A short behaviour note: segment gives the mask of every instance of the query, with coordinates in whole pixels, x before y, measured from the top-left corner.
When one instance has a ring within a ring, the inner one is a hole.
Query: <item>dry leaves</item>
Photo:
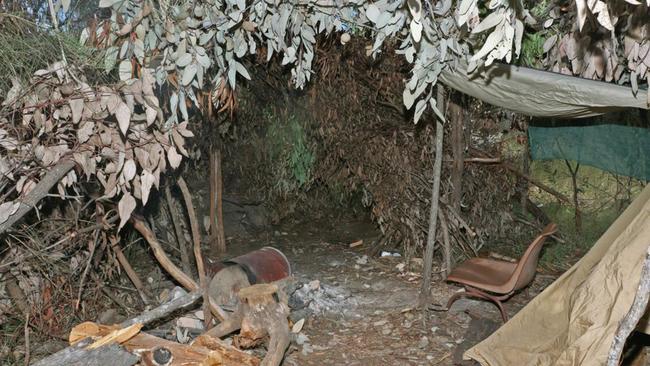
[[[29,192],[49,169],[65,157],[72,157],[87,180],[96,179],[104,190],[101,201],[110,200],[117,202],[121,228],[130,217],[140,201],[145,205],[154,186],[158,186],[161,174],[167,171],[166,156],[172,168],[177,168],[183,159],[176,149],[186,154],[184,147],[185,138],[193,136],[185,123],[164,130],[159,103],[153,92],[155,81],[148,70],[142,70],[143,80],[134,80],[119,87],[100,86],[95,88],[87,85],[80,70],[75,70],[75,78],[60,62],[45,70],[38,70],[28,86],[15,84],[12,93],[1,103],[19,112],[0,116],[0,181],[5,200],[0,206],[0,222],[6,221],[18,208],[17,199]],[[57,192],[63,199],[69,199],[71,190],[76,192],[80,180],[74,169],[57,184]]]

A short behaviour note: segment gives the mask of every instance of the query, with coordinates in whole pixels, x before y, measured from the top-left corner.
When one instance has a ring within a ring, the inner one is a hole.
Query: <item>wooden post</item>
[[[418,302],[419,307],[423,307],[430,301],[430,290],[432,270],[433,251],[435,247],[437,219],[439,206],[440,186],[440,180],[442,160],[442,153],[444,129],[441,120],[436,119],[435,146],[435,155],[433,175],[433,182],[431,198],[431,203],[429,219],[429,224],[425,254],[424,259],[423,280]],[[437,105],[444,116],[444,93],[442,87],[438,85],[437,90]]]
[[[528,181],[522,178],[519,188],[520,192],[520,201],[521,211],[525,213],[528,209],[528,207],[529,195],[528,197],[529,185],[530,185]],[[522,157],[523,163],[523,168],[522,170],[524,175],[529,176],[530,174],[530,155],[529,142],[527,137],[523,139],[524,148],[524,152]]]
[[[186,204],[193,240],[193,250],[199,278],[199,284],[204,294],[204,301],[203,305],[204,317],[204,324],[207,330],[211,325],[210,300],[208,290],[208,284],[209,280],[206,278],[206,274],[201,247],[201,236],[197,216],[193,205],[192,198],[187,185],[183,178],[179,176],[178,183]]]
[[[451,101],[449,104],[449,114],[451,125],[451,141],[453,156],[453,167],[451,177],[451,181],[453,189],[451,196],[451,204],[456,212],[460,212],[462,196],[462,179],[464,167],[464,156],[463,125],[463,111],[460,105]]]
[[[223,209],[222,205],[223,199],[223,182],[221,164],[221,151],[217,148],[213,146],[210,153],[210,234],[211,242],[216,245],[218,252],[223,253],[226,251],[226,246],[223,219]]]
[[[444,272],[444,276],[447,277],[451,271],[452,267],[451,243],[450,241],[448,224],[444,213],[441,211],[439,214],[441,229],[442,229],[444,249],[443,254],[444,252],[444,261],[445,267]]]

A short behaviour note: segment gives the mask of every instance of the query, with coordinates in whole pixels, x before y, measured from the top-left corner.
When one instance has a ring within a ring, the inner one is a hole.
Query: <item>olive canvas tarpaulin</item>
[[[460,64],[455,70],[444,69],[440,75],[440,81],[451,88],[481,100],[487,103],[527,115],[537,117],[580,118],[589,117],[630,108],[648,109],[648,90],[639,90],[635,96],[631,88],[609,83],[506,64],[496,63],[469,76],[464,65]]]
[[[564,366],[588,366],[605,364],[619,322],[630,309],[639,283],[642,266],[650,240],[650,186],[646,186],[636,199],[610,227],[583,258],[534,299],[507,323],[485,340],[467,351],[464,356],[477,361],[483,366],[504,366],[508,365],[531,366],[551,365]],[[641,330],[648,331],[645,325],[638,325]]]
[[[584,126],[566,126],[544,127],[529,125],[528,131],[530,151],[532,160],[548,160],[557,159],[570,160],[621,175],[629,176],[648,181],[650,177],[650,129],[639,127],[611,124],[597,124]]]

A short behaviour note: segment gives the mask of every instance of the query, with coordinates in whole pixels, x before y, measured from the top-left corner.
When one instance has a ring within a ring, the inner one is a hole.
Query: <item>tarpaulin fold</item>
[[[449,87],[493,105],[516,112],[536,117],[581,118],[594,116],[627,108],[637,108],[648,109],[648,90],[639,90],[635,96],[631,88],[614,84],[507,64],[495,63],[468,76],[465,68],[462,64],[454,70],[446,68],[441,73],[439,80]]]

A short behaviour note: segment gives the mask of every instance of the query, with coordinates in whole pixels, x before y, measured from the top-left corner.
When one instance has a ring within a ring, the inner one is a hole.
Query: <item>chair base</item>
[[[489,301],[493,303],[498,307],[502,317],[504,323],[508,321],[508,316],[503,306],[502,302],[510,298],[513,294],[513,292],[503,295],[499,296],[495,296],[478,289],[469,286],[465,286],[465,291],[458,292],[451,296],[447,304],[447,310],[451,309],[451,305],[461,297],[473,297],[478,298]]]

